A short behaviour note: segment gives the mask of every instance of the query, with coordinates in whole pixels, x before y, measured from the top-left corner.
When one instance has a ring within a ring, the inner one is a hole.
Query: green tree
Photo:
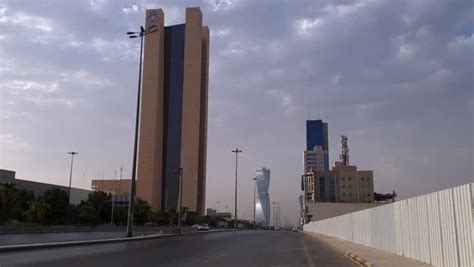
[[[139,197],[135,203],[134,217],[136,225],[137,224],[145,224],[148,220],[150,216],[152,213],[151,208],[147,201],[141,199]]]
[[[28,211],[27,209],[24,213],[24,217],[29,221],[27,222],[33,222],[40,223],[45,221],[48,213],[51,208],[52,207],[43,200],[32,200],[34,201],[30,201]]]
[[[67,218],[67,214],[69,207],[69,200],[67,192],[58,188],[53,188],[44,192],[42,199],[51,207],[47,215],[48,221],[51,224],[62,224],[66,223]]]
[[[86,202],[96,209],[96,211],[99,207],[99,205],[100,205],[106,201],[110,201],[111,199],[111,194],[101,191],[94,191],[88,194],[88,198]]]
[[[15,196],[11,205],[9,205],[9,211],[7,214],[7,218],[16,220],[20,221],[25,219],[23,217],[23,212],[29,209],[29,202],[35,200],[35,197],[32,191],[30,190],[21,189],[17,189],[17,194],[15,194]]]
[[[95,208],[88,203],[87,202],[83,202],[79,207],[79,213],[78,218],[80,223],[87,224],[96,224],[97,222],[97,212]]]
[[[18,191],[18,196],[16,201],[14,202],[17,204],[17,208],[22,211],[24,211],[28,209],[29,207],[29,202],[33,200],[35,200],[35,196],[32,190],[20,189]]]
[[[198,220],[198,216],[197,212],[191,211],[186,211],[186,224],[188,225],[192,225],[196,224]]]
[[[0,193],[1,211],[1,215],[0,222],[6,222],[8,219],[8,211],[17,196],[18,192],[13,183],[4,183],[0,184]]]

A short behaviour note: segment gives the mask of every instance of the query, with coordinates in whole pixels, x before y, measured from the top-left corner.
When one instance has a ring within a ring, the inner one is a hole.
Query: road
[[[267,231],[241,231],[237,232],[223,232],[199,234],[142,241],[60,248],[0,253],[0,267],[15,266],[151,266],[357,266],[315,238],[303,233]]]

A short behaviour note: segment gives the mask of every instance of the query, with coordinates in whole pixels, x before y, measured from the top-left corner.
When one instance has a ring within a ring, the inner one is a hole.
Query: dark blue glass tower
[[[162,186],[165,192],[162,196],[162,204],[164,210],[176,209],[178,204],[179,188],[179,177],[176,171],[181,165],[181,141],[183,98],[184,60],[185,32],[185,23],[179,25],[169,26],[165,27],[164,79],[164,132],[163,165],[163,175]]]
[[[317,146],[322,146],[324,153],[324,170],[329,170],[329,164],[328,141],[328,124],[320,120],[306,120],[306,150],[311,151]]]

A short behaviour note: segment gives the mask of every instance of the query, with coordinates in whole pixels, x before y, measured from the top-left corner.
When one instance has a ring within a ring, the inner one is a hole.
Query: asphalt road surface
[[[268,266],[357,266],[317,239],[304,233],[279,231],[241,231],[237,232],[222,232],[198,234],[184,236],[150,240],[97,245],[92,245],[0,253],[0,267],[15,266],[131,266]]]

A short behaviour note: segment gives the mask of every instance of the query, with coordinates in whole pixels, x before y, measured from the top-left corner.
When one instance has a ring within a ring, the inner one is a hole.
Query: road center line
[[[315,265],[312,259],[309,254],[309,252],[303,237],[300,237],[300,239],[304,253],[308,266],[312,267],[316,266]]]

